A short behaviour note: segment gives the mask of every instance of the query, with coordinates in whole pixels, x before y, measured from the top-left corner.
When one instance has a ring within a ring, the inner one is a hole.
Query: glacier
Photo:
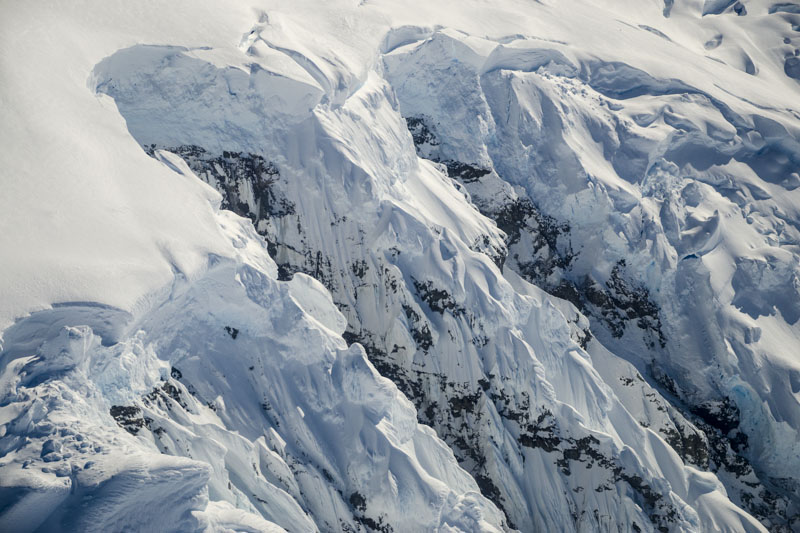
[[[3,180],[0,330],[0,530],[13,531],[797,531],[800,527],[800,114],[796,67],[800,14],[791,3],[692,1],[389,2],[384,0],[217,3],[203,0],[147,9],[114,1],[91,5],[7,5],[2,8]]]

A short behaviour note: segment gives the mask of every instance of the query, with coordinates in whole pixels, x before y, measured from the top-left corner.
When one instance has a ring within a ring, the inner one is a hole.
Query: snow
[[[603,530],[762,531],[767,527],[795,527],[800,449],[798,262],[800,137],[797,81],[791,75],[791,9],[753,0],[742,17],[733,2],[571,1],[436,2],[344,1],[217,3],[204,0],[157,7],[116,2],[52,6],[6,5],[2,9],[2,191],[0,202],[0,529],[20,531],[164,529],[203,531],[374,530],[386,526],[398,531]],[[659,310],[657,339],[629,314],[623,334],[544,291],[548,282],[589,279],[610,288],[620,262]],[[526,199],[553,221],[567,221],[574,262],[534,281],[519,261],[542,250],[533,233],[511,242],[497,213]],[[691,434],[708,450],[711,445],[696,412],[724,398],[734,403],[749,470],[740,475],[674,449]],[[259,157],[276,167],[267,184],[201,162]],[[776,491],[778,506],[755,518],[747,500],[768,501],[761,487]],[[409,118],[422,119],[433,135],[415,147]],[[451,179],[455,162],[479,173],[478,178]],[[281,195],[280,214],[260,187]],[[220,208],[251,212],[253,221]]]
[[[38,348],[36,357],[8,359],[3,376],[3,410],[14,410],[5,426],[4,494],[15,494],[2,518],[3,529],[19,530],[36,529],[32,509],[45,529],[101,531],[131,527],[150,529],[168,524],[177,530],[222,530],[228,524],[260,531],[269,519],[269,526],[314,530],[327,524],[353,524],[345,494],[368,493],[370,509],[383,509],[378,519],[404,522],[417,531],[441,519],[442,524],[459,523],[471,531],[495,531],[501,520],[495,507],[479,496],[473,479],[458,467],[450,450],[417,424],[413,408],[390,381],[380,377],[357,346],[348,349],[339,335],[343,319],[317,281],[301,275],[286,285],[250,265],[270,261],[263,246],[256,250],[240,248],[236,260],[218,258],[195,280],[177,279],[167,295],[139,319],[133,333],[106,347],[89,327],[65,327]],[[116,426],[108,407],[140,405],[128,420],[141,420],[134,438]],[[218,215],[236,243],[255,237],[245,220],[223,212]],[[274,416],[276,434],[265,435],[255,421]],[[384,494],[386,477],[395,478],[396,495]],[[432,467],[425,469],[412,452],[419,447]],[[224,328],[226,324],[236,324],[236,336]],[[22,329],[36,314],[14,326]],[[90,496],[92,506],[77,511]],[[146,509],[149,522],[138,516]]]
[[[742,416],[748,436],[763,443],[752,445],[754,462],[779,477],[786,470],[767,466],[797,462],[796,435],[784,432],[792,424],[749,424],[798,408],[785,394],[786,383],[771,382],[756,393],[749,384],[765,380],[747,359],[765,358],[796,369],[797,359],[783,355],[795,339],[773,344],[762,335],[757,355],[737,343],[734,356],[725,339],[727,325],[735,314],[730,304],[754,318],[779,315],[788,325],[795,324],[796,232],[783,222],[763,223],[761,208],[796,222],[778,202],[794,213],[797,199],[787,178],[796,166],[796,110],[786,101],[788,112],[780,117],[774,103],[797,93],[784,78],[770,89],[765,87],[747,99],[733,99],[722,79],[738,90],[767,80],[777,72],[763,63],[757,81],[729,69],[722,75],[700,74],[681,73],[681,80],[655,78],[667,62],[653,63],[658,51],[646,57],[631,55],[624,63],[614,59],[622,48],[589,58],[572,43],[553,46],[571,51],[531,74],[523,61],[497,74],[463,61],[455,46],[443,47],[438,42],[455,38],[440,32],[415,46],[410,44],[387,55],[385,62],[404,115],[427,117],[441,141],[434,157],[493,166],[504,179],[520,186],[547,213],[572,224],[571,239],[591,263],[578,260],[572,272],[604,279],[617,258],[625,258],[665,308],[676,309],[662,320],[676,324],[671,335],[682,339],[659,363],[675,368],[692,395],[730,394],[749,415]],[[613,350],[644,367],[649,364],[650,350],[600,336]],[[693,188],[695,198],[684,201],[682,188],[689,179],[710,186]],[[690,268],[677,260],[700,256],[703,266]],[[597,238],[597,225],[616,229]],[[766,425],[782,435],[765,438]],[[780,143],[785,156],[769,151]],[[701,287],[710,281],[714,293]],[[456,86],[462,97],[452,97]],[[582,65],[578,75],[574,60]]]

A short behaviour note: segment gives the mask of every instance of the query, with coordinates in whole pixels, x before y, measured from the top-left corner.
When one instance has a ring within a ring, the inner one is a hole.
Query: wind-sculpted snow
[[[125,117],[130,129],[158,144],[169,145],[177,138],[184,138],[191,131],[190,143],[203,146],[210,150],[254,150],[264,143],[275,142],[268,135],[276,129],[271,124],[276,121],[299,122],[308,116],[311,110],[319,101],[323,92],[305,72],[287,74],[271,72],[254,63],[247,72],[235,67],[217,68],[201,58],[209,50],[162,46],[138,46],[118,53],[113,63],[101,62],[95,71],[95,76],[103,76],[98,91],[121,95],[115,101]],[[167,88],[161,100],[152,102],[159,109],[148,109],[142,113],[137,113],[137,97],[143,91]],[[183,119],[190,113],[199,113],[202,108],[204,127],[187,129]],[[152,77],[148,69],[154,63],[164,64],[159,77]],[[202,79],[202,86],[186,84],[184,80],[193,78]],[[157,124],[150,120],[152,113],[158,113],[162,118]],[[135,100],[126,100],[126,95]]]
[[[720,487],[700,480],[684,469],[676,453],[662,440],[640,427],[592,369],[587,356],[572,338],[568,320],[549,299],[519,279],[517,289],[503,278],[496,265],[505,253],[504,235],[474,209],[436,165],[416,159],[413,146],[386,84],[373,76],[339,108],[319,109],[304,124],[270,123],[275,132],[258,155],[230,150],[218,156],[192,144],[199,140],[195,134],[170,139],[152,135],[161,120],[174,123],[185,110],[160,104],[173,83],[190,83],[218,94],[214,86],[219,77],[200,64],[185,80],[174,80],[162,61],[139,66],[124,77],[117,67],[132,50],[101,62],[95,73],[99,89],[114,97],[137,140],[155,155],[164,142],[208,182],[228,194],[227,203],[252,218],[267,239],[285,276],[296,270],[314,275],[330,289],[347,318],[346,339],[361,342],[378,370],[395,381],[418,408],[420,419],[434,427],[478,481],[482,491],[503,509],[512,525],[522,529],[562,527],[565,521],[603,529],[620,529],[627,520],[645,527],[691,529],[720,519],[687,507],[689,493],[713,495]],[[219,118],[199,114],[191,120],[200,131],[215,131]],[[280,196],[289,209],[277,212],[261,209],[268,198]],[[269,195],[254,195],[265,174],[255,168],[269,169]],[[304,154],[316,152],[322,156],[324,172]],[[647,449],[631,455],[633,443],[651,442]],[[550,488],[542,494],[540,476],[548,476]],[[254,128],[247,143],[252,146],[262,133]],[[371,128],[357,123],[373,116]],[[257,118],[247,118],[243,124],[261,124]],[[610,519],[587,509],[601,509]]]
[[[770,342],[750,320],[769,315],[791,328],[798,320],[797,204],[789,199],[800,164],[792,120],[768,118],[754,105],[748,118],[734,111],[721,97],[705,94],[680,80],[659,80],[630,65],[592,61],[581,65],[579,77],[556,61],[531,74],[525,67],[487,74],[480,62],[451,64],[469,39],[442,32],[386,56],[385,63],[412,132],[425,131],[418,150],[424,157],[478,166],[486,175],[473,181],[449,172],[463,183],[478,207],[505,228],[507,207],[529,202],[528,212],[517,209],[507,265],[552,293],[572,301],[592,318],[592,332],[617,353],[624,354],[665,386],[663,367],[675,388],[668,390],[690,404],[729,399],[753,415],[739,414],[730,434],[733,449],[766,474],[765,484],[787,499],[776,505],[767,502],[782,497],[765,493],[766,503],[754,506],[747,487],[734,488],[745,507],[779,521],[795,521],[797,480],[774,460],[779,455],[797,471],[797,430],[782,424],[786,416],[795,421],[800,405],[789,399],[791,385],[779,376],[755,378],[754,358],[783,358],[786,344]],[[752,469],[718,461],[712,467],[752,476]],[[726,361],[722,375],[696,371]],[[773,383],[760,394],[748,384],[766,380]],[[522,200],[509,196],[506,182],[516,186]],[[452,98],[455,86],[461,86],[462,98]],[[764,421],[776,437],[764,436]],[[597,226],[614,230],[598,234]]]
[[[21,181],[38,205],[22,202],[7,212],[58,213],[56,238],[36,223],[19,225],[29,239],[62,251],[77,267],[62,274],[57,256],[17,246],[10,272],[31,297],[6,282],[1,320],[23,316],[3,332],[0,365],[0,529],[39,530],[450,531],[790,531],[798,526],[800,367],[797,360],[800,152],[792,9],[768,2],[591,2],[449,2],[268,2],[261,6],[198,4],[138,12],[110,1],[88,19],[64,5],[42,49],[65,62],[43,59],[27,33],[11,28],[7,56],[28,45],[32,64],[49,66],[64,103],[43,99],[5,144],[17,151],[27,138],[41,149],[68,135],[53,124],[77,124],[87,140],[5,165],[22,176],[59,176],[58,161],[80,195],[99,190],[96,209],[61,201],[59,182]],[[28,103],[45,69],[9,72],[9,92]],[[119,277],[119,297],[102,278],[106,263]],[[55,290],[33,275],[77,282]],[[35,6],[24,8],[33,21],[44,17]],[[66,255],[59,234],[78,246]],[[121,255],[106,243],[120,235]],[[66,61],[55,41],[79,59]],[[48,135],[30,134],[33,119]]]
[[[340,335],[346,324],[320,283],[298,273],[290,283],[276,282],[274,267],[258,237],[241,218],[221,212],[220,223],[241,253],[236,261],[211,256],[207,270],[195,280],[177,279],[166,297],[127,328],[127,333],[110,342],[87,326],[60,325],[45,333],[40,324],[64,324],[62,308],[37,313],[13,326],[6,334],[0,397],[4,415],[1,528],[6,531],[221,530],[228,526],[240,531],[431,530],[498,531],[503,518],[478,492],[474,481],[458,467],[450,450],[428,429],[417,425],[414,409],[389,381],[378,375],[359,346],[347,347]],[[93,313],[103,320],[102,309],[76,306],[73,319],[85,324]],[[38,346],[20,343],[17,332],[30,331],[31,322],[39,326]]]

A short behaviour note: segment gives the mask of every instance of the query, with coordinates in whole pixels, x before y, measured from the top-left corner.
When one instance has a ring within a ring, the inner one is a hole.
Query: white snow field
[[[375,531],[379,532],[800,531],[800,4],[770,0],[445,0],[108,2],[4,2],[0,7],[0,179],[0,531]]]

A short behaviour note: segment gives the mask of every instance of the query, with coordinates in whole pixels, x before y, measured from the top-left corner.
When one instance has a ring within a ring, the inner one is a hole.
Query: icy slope
[[[208,267],[192,281],[179,276],[165,295],[110,345],[103,329],[120,319],[87,304],[39,312],[5,331],[1,399],[4,418],[0,528],[8,531],[215,530],[230,526],[240,531],[295,531],[380,529],[386,524],[401,524],[404,530],[498,531],[502,515],[478,493],[473,479],[457,466],[451,451],[428,429],[417,425],[414,409],[389,381],[379,376],[356,345],[348,349],[340,336],[346,323],[318,282],[299,274],[289,283],[275,281],[275,267],[249,223],[227,212],[218,213],[219,223],[238,252],[235,260],[211,256]],[[72,317],[91,326],[49,327]],[[32,334],[41,347],[31,346]]]
[[[599,60],[565,43],[544,49],[539,41],[515,37],[500,45],[456,32],[441,31],[391,51],[384,60],[421,155],[446,162],[450,175],[463,183],[477,205],[511,235],[508,266],[552,293],[570,299],[592,317],[592,330],[608,347],[630,359],[685,403],[712,435],[727,437],[729,444],[712,442],[711,466],[722,471],[737,501],[779,523],[796,516],[799,461],[796,345],[798,332],[797,179],[800,168],[797,112],[784,97],[797,94],[796,86],[782,91],[763,85],[754,102],[732,96],[718,76],[660,80],[643,70],[653,62],[624,63]],[[744,459],[752,462],[766,486],[789,499],[782,502],[763,492],[753,498],[744,479],[754,474]],[[749,82],[745,74],[726,71],[729,87],[739,89]],[[762,63],[765,81],[776,76],[776,64]],[[792,79],[778,79],[781,88]]]
[[[433,425],[516,526],[524,530],[565,526],[623,529],[630,523],[690,529],[718,523],[734,529],[748,523],[733,507],[694,511],[684,500],[720,499],[719,489],[684,469],[677,455],[652,433],[653,443],[630,456],[633,445],[648,440],[638,422],[613,397],[570,336],[568,322],[546,297],[520,281],[517,291],[504,279],[491,259],[501,260],[505,246],[500,233],[472,207],[438,168],[418,159],[387,85],[372,74],[342,106],[316,108],[295,119],[263,120],[276,112],[257,87],[263,71],[251,67],[250,73],[214,67],[202,59],[208,51],[161,47],[133,47],[102,61],[94,72],[98,90],[114,97],[134,136],[151,152],[165,145],[186,159],[198,174],[227,194],[230,206],[254,217],[284,271],[305,270],[330,287],[349,320],[348,338],[362,342],[380,371],[394,379],[417,404],[422,420]],[[220,118],[231,112],[243,128],[219,133]],[[253,150],[263,135],[267,138],[259,156],[242,150]],[[581,462],[598,472],[599,477],[587,476]],[[586,509],[603,509],[606,515],[589,515]],[[593,493],[574,498],[589,486]]]
[[[798,509],[797,494],[796,297],[797,88],[791,56],[792,11],[762,3],[540,3],[507,1],[487,8],[483,3],[298,2],[250,7],[187,4],[136,13],[109,2],[96,8],[87,22],[79,8],[9,10],[8,27],[29,28],[29,20],[57,20],[42,46],[16,28],[5,37],[3,92],[32,111],[3,140],[28,158],[4,157],[5,167],[20,175],[2,218],[25,232],[3,232],[15,261],[5,265],[3,323],[66,300],[92,303],[56,306],[19,322],[3,333],[6,413],[3,466],[10,479],[2,519],[31,530],[36,497],[53,509],[43,527],[99,525],[157,494],[128,499],[119,494],[149,478],[175,497],[168,509],[189,528],[271,528],[259,519],[291,529],[468,530],[507,526],[529,530],[753,530],[790,528]],[[97,478],[76,474],[76,425],[110,453]],[[222,193],[223,207],[251,218],[286,285],[248,226],[228,214],[215,214],[192,172]],[[36,101],[44,70],[51,72],[60,101]],[[73,512],[84,489],[99,501],[95,514]],[[39,213],[60,215],[57,233],[29,223]],[[417,412],[380,376],[342,334],[415,404]],[[128,361],[136,380],[120,379],[115,360]],[[86,407],[69,397],[75,390],[96,390]],[[433,427],[468,473],[458,468],[449,450],[414,418]],[[53,139],[53,156],[43,159],[36,150]],[[129,448],[144,456],[141,462],[119,460]],[[26,408],[38,398],[53,402],[46,410]],[[75,257],[75,269],[61,269],[60,257]],[[28,65],[12,75],[10,67],[21,56]],[[22,410],[40,416],[29,424]]]

